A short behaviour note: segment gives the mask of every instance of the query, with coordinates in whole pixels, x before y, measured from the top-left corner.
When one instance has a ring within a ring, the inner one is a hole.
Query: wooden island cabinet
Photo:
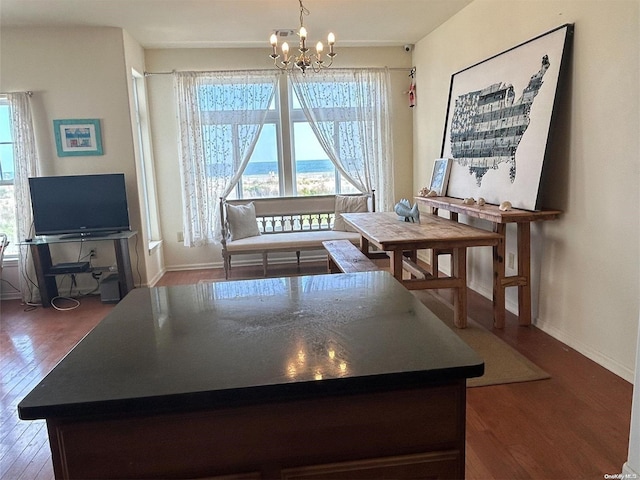
[[[387,272],[372,272],[224,282],[182,286],[134,289],[65,357],[17,407],[22,420],[46,418],[56,478],[223,478],[228,479],[271,478],[293,479],[464,478],[466,378],[483,375],[484,362],[441,321]]]

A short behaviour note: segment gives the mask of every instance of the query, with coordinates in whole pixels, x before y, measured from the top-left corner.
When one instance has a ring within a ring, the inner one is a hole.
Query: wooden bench
[[[328,269],[330,273],[339,273],[337,272],[350,273],[380,270],[378,266],[370,259],[356,246],[348,240],[334,240],[332,241],[326,241],[322,242],[328,254]]]

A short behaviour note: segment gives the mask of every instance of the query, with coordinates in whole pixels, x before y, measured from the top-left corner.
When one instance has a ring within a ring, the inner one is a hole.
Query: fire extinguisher
[[[416,103],[416,96],[415,75],[415,67],[411,69],[411,73],[409,75],[411,79],[411,81],[409,89],[407,93],[408,93],[409,99],[409,107],[414,107]]]

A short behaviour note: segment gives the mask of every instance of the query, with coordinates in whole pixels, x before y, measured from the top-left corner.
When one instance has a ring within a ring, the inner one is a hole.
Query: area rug
[[[468,379],[467,386],[473,387],[523,382],[546,379],[551,376],[484,327],[469,318],[466,329],[458,329],[453,322],[453,307],[427,290],[417,290],[412,292],[422,303],[434,313],[464,341],[485,360],[485,374],[480,377]]]

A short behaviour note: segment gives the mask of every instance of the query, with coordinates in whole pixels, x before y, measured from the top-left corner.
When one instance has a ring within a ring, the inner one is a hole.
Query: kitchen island
[[[364,478],[464,478],[466,378],[483,375],[483,360],[387,272],[307,276],[134,289],[63,359],[17,407],[23,420],[46,419],[56,478],[287,478],[291,479]]]

